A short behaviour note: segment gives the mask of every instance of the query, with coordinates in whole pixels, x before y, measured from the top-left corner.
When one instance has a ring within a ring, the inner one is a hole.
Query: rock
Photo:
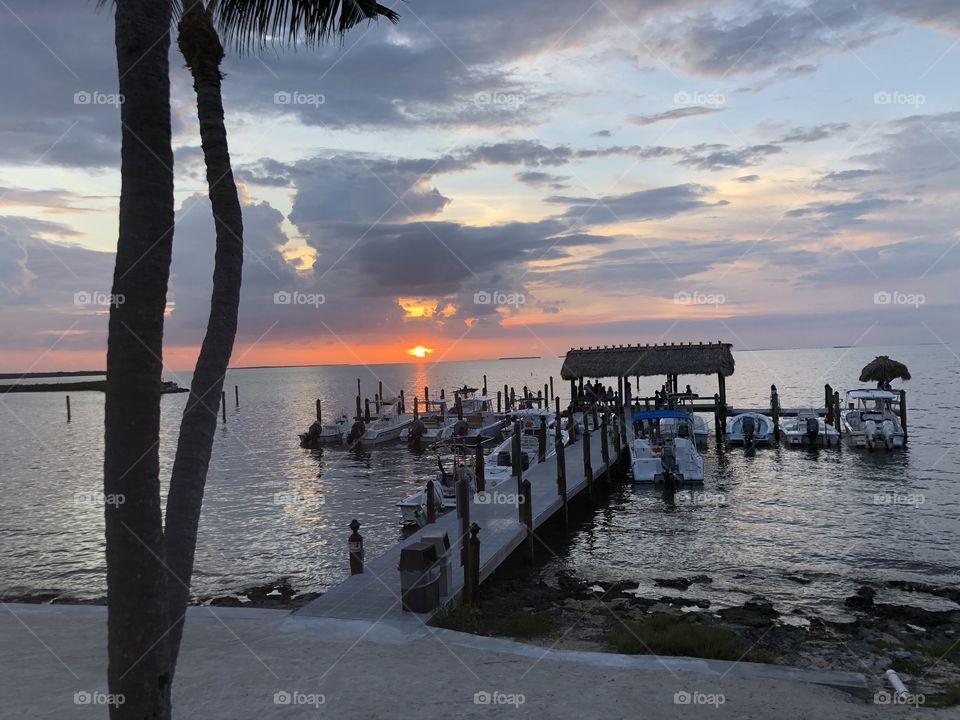
[[[677,607],[697,607],[703,609],[708,609],[711,605],[710,601],[705,599],[700,599],[676,597],[665,596],[660,598],[659,603]]]
[[[690,580],[692,584],[711,584],[714,580],[708,576],[703,574],[699,574],[692,577]]]
[[[846,607],[861,610],[872,610],[874,607],[874,600],[876,593],[875,589],[865,586],[861,586],[856,593],[845,600]]]
[[[750,627],[762,627],[770,625],[779,614],[768,601],[762,598],[756,598],[745,603],[742,607],[724,608],[719,611],[719,615],[724,621]]]
[[[659,587],[665,587],[684,591],[689,588],[693,581],[684,577],[680,577],[676,578],[659,578],[655,579],[655,585]]]

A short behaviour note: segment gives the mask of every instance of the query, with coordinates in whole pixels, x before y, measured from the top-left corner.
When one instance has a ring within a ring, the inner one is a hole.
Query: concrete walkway
[[[814,679],[804,672],[770,666],[576,652],[548,652],[539,647],[411,625],[307,617],[274,610],[190,608],[175,688],[175,717],[233,720],[269,718],[489,718],[497,711],[506,717],[584,720],[596,718],[791,718],[916,718],[917,709],[872,705],[848,692],[797,680]],[[106,610],[102,607],[9,604],[0,608],[0,718],[106,718],[106,707],[84,702],[105,691]],[[861,676],[834,672],[832,680],[863,685]],[[957,717],[956,709],[939,712],[919,710],[926,717]]]

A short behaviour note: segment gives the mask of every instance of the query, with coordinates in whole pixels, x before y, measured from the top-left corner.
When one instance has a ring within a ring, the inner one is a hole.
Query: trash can
[[[421,536],[421,541],[433,544],[437,555],[438,561],[437,565],[439,572],[439,595],[442,597],[449,597],[452,586],[452,568],[450,552],[450,542],[448,534],[445,532],[441,534],[426,534]]]
[[[402,610],[421,613],[428,612],[439,605],[440,573],[435,545],[429,542],[418,541],[401,549],[399,566]]]

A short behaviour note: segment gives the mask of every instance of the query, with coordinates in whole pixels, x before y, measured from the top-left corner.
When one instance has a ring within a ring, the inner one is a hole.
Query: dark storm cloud
[[[545,202],[568,205],[563,217],[573,222],[586,225],[611,224],[627,221],[638,221],[668,218],[683,213],[725,205],[726,201],[710,202],[706,199],[713,191],[711,187],[695,184],[683,184],[640,191],[621,195],[603,196],[597,198],[556,196],[546,197]]]
[[[627,118],[632,123],[641,126],[648,126],[663,122],[670,122],[692,117],[715,114],[724,111],[720,108],[701,106],[687,106],[655,114],[645,115],[635,115]]]

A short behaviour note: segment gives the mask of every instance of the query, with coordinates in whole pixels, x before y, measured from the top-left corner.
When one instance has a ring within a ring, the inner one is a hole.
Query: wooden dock
[[[460,521],[455,511],[449,511],[365,564],[364,573],[351,576],[296,612],[300,615],[376,622],[380,621],[426,623],[443,607],[460,595],[464,585],[464,569],[460,563],[461,548]],[[448,596],[442,597],[440,607],[430,613],[411,613],[401,609],[399,562],[401,549],[422,539],[423,535],[434,535],[448,533],[451,545],[452,587]],[[517,504],[479,504],[471,497],[470,520],[480,526],[480,582],[486,579],[516,550],[528,539],[528,528],[521,522]],[[522,474],[531,484],[532,525],[534,532],[563,508],[563,500],[558,490],[557,473],[557,456],[553,455]],[[606,474],[607,467],[602,458],[602,438],[599,430],[589,435],[592,476],[589,483],[584,471],[583,439],[565,448],[568,501]],[[513,494],[517,492],[516,478],[511,478],[486,494]],[[616,457],[615,448],[610,444],[611,463]],[[367,548],[367,553],[375,553],[377,549]]]

